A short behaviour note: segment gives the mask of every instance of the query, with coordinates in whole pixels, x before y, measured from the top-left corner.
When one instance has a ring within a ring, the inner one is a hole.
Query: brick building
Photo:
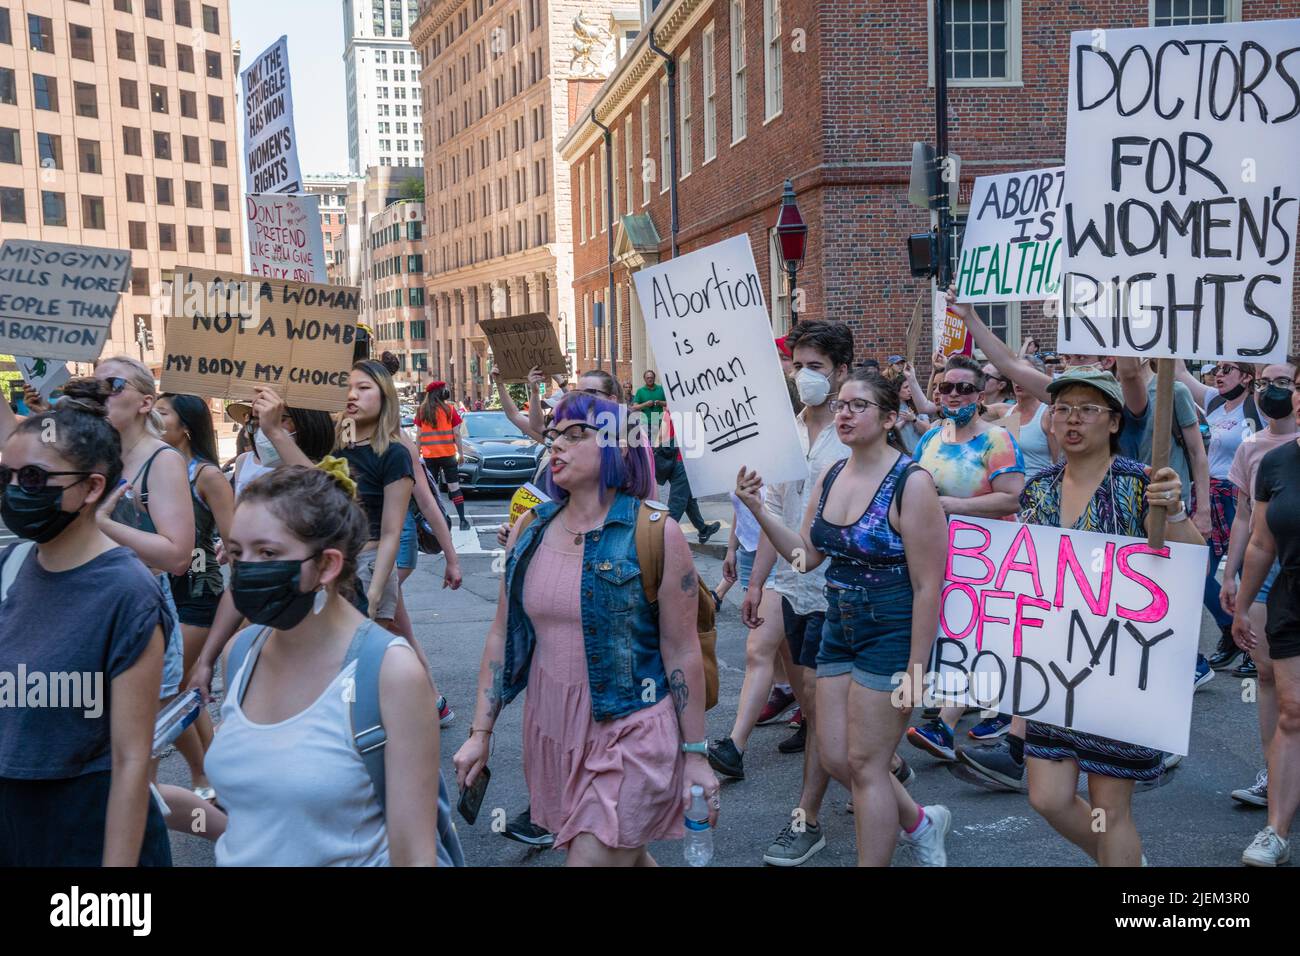
[[[369,324],[374,332],[374,354],[391,351],[402,365],[395,380],[420,385],[429,380],[428,335],[425,306],[424,265],[424,204],[418,201],[404,200],[392,204],[370,219],[369,226],[369,272],[362,287],[369,299],[366,309]]]
[[[785,178],[792,178],[809,231],[807,258],[799,274],[800,316],[849,322],[862,357],[902,352],[907,322],[928,285],[909,276],[904,237],[929,229],[928,213],[907,204],[911,144],[935,141],[930,4],[909,0],[662,0],[640,36],[591,100],[596,118],[612,131],[614,222],[605,222],[603,133],[594,123],[577,124],[560,145],[560,160],[576,184],[571,207],[578,364],[584,368],[598,364],[592,306],[608,296],[607,229],[614,229],[616,363],[620,380],[635,383],[652,362],[629,274],[671,256],[668,91],[665,61],[650,48],[650,38],[673,58],[677,69],[678,245],[682,254],[740,233],[749,234],[778,336],[789,326],[789,297],[784,276],[773,263],[771,235]],[[1068,5],[1031,0],[952,0],[949,9],[949,149],[962,157],[961,196],[978,175],[1057,165],[1064,161],[1069,31],[1299,17],[1298,0],[1086,0]],[[989,306],[989,322],[1013,345],[1031,333],[1044,348],[1055,343],[1055,322],[1033,303]]]
[[[236,124],[241,120],[234,95],[239,61],[231,42],[228,0],[85,0],[81,2],[32,1],[0,3],[0,238],[22,238],[131,250],[131,286],[119,304],[103,354],[130,353],[157,367],[163,354],[162,277],[179,264],[243,272],[243,224]],[[145,350],[136,340],[139,321],[152,329],[154,349]]]

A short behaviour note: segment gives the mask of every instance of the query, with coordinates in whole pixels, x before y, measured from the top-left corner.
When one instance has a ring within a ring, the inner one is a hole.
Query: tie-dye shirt
[[[932,475],[940,495],[965,499],[993,493],[992,481],[1004,473],[1025,473],[1025,467],[1021,449],[1008,430],[1000,426],[994,426],[964,443],[950,443],[943,440],[944,424],[931,429],[921,438],[913,458]]]

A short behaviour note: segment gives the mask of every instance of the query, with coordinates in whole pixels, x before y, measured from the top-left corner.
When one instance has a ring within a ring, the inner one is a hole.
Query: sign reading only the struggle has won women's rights
[[[732,490],[740,467],[755,468],[768,484],[808,477],[754,257],[747,236],[741,235],[633,274],[646,329],[659,365],[659,374],[694,495],[703,496]]]

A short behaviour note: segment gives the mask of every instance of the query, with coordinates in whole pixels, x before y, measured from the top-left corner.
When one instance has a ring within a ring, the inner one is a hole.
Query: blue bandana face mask
[[[953,421],[958,428],[964,427],[972,421],[978,410],[978,402],[973,402],[954,411],[945,407],[941,409],[943,417]]]

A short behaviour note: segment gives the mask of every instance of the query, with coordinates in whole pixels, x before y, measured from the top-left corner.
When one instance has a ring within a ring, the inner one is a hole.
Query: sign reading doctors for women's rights
[[[245,120],[245,166],[247,194],[302,193],[302,179],[297,155],[286,35],[282,36],[241,72]]]
[[[99,357],[110,337],[112,321],[122,292],[128,287],[132,255],[127,251],[57,243],[10,239],[0,245],[0,352],[19,355],[37,355],[43,358],[89,362]]]
[[[162,376],[162,391],[231,399],[252,399],[255,385],[271,386],[281,395],[288,406],[337,411],[345,408],[348,376],[352,361],[360,300],[357,288],[299,283],[178,266],[173,284],[172,312],[166,320],[166,354]]]
[[[1297,214],[1300,210],[1300,20],[1260,21],[1181,28],[1082,31],[1071,34],[1064,212],[1065,255],[1058,347],[1063,352],[1257,362],[1281,361],[1290,339]]]
[[[303,282],[327,283],[323,237],[318,206],[319,196],[274,195],[249,195],[245,198],[251,271],[254,275]]]
[[[968,216],[962,238],[956,283],[959,302],[996,302],[1041,300],[1054,297],[1059,290],[1061,266],[1060,204],[1065,176],[1065,167],[1052,168],[976,178],[973,188]]]
[[[1187,584],[1204,576],[1206,548],[1173,542],[1157,552],[1141,539],[994,520],[954,517],[949,524],[949,554],[933,663],[937,697],[1182,755],[1188,752],[1195,661],[1200,630],[1200,603],[1187,600]]]
[[[756,469],[767,484],[808,478],[762,291],[762,286],[747,235],[740,235],[634,274],[634,282],[647,331],[660,366],[660,378],[693,493],[698,497],[732,490],[741,466]]]

